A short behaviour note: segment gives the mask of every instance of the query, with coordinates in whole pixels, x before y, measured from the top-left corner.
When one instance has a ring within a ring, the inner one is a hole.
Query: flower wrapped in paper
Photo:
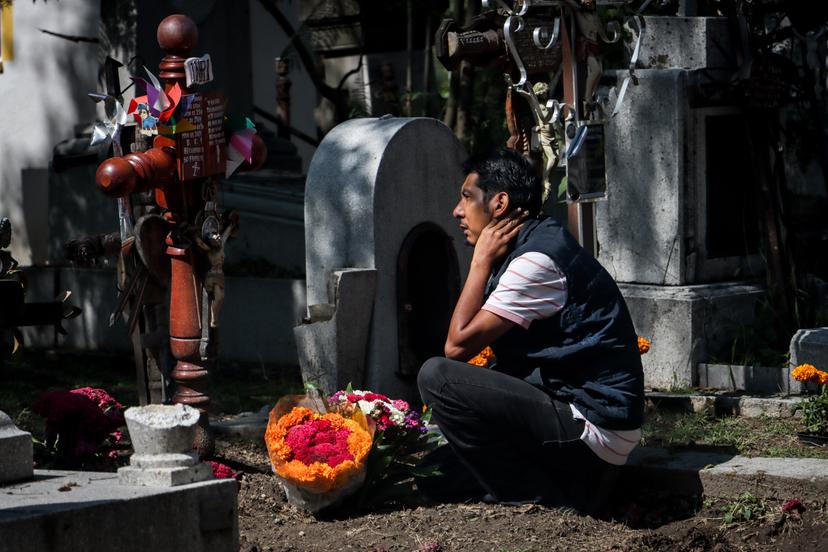
[[[441,439],[440,435],[427,428],[431,413],[427,408],[422,415],[405,401],[392,399],[384,395],[370,391],[354,390],[349,387],[345,390],[336,392],[328,398],[330,407],[347,416],[357,413],[364,414],[376,428],[373,445],[369,457],[366,481],[352,503],[357,508],[368,508],[390,503],[414,505],[421,501],[421,497],[415,490],[415,478],[434,475],[437,468],[423,468],[419,465],[423,455],[436,448]]]
[[[378,431],[397,433],[408,431],[423,433],[427,431],[425,422],[417,411],[411,409],[407,401],[391,399],[384,395],[370,391],[352,390],[337,391],[329,397],[329,403],[332,408],[347,414],[357,407],[367,416],[373,420]]]
[[[366,479],[366,461],[372,445],[373,434],[362,412],[356,412],[350,417],[327,411],[326,404],[301,396],[292,396],[281,399],[271,412],[265,436],[265,441],[274,472],[280,477],[289,502],[312,512],[318,511],[339,501],[359,488]]]

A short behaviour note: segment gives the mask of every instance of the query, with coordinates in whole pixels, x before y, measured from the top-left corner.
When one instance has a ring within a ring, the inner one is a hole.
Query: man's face
[[[475,245],[483,229],[492,219],[492,212],[485,199],[483,190],[478,187],[479,174],[472,172],[465,178],[460,191],[460,199],[452,213],[454,217],[458,219],[461,229],[465,234],[467,245]]]

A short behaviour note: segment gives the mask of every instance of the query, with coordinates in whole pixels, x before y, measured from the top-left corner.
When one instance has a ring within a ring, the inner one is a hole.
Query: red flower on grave
[[[85,395],[64,391],[53,391],[43,395],[33,406],[32,411],[46,419],[46,444],[50,447],[55,446],[59,460],[69,465],[75,465],[85,458],[94,454],[114,429],[112,420],[105,415],[94,401]]]
[[[802,514],[806,509],[799,499],[793,498],[786,501],[783,505],[781,509],[783,513],[790,514],[794,513],[797,514]]]
[[[231,478],[236,480],[240,479],[240,474],[228,466],[219,462],[215,461],[206,461],[211,466],[213,474],[216,479],[227,479]]]

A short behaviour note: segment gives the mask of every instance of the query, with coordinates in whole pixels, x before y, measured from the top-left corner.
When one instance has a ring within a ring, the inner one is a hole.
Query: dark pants
[[[520,379],[495,371],[436,356],[425,363],[418,376],[418,384],[423,401],[432,408],[433,417],[448,441],[451,450],[459,460],[460,472],[467,470],[483,491],[499,502],[536,502],[554,505],[568,505],[593,514],[597,500],[606,495],[606,489],[595,488],[608,482],[614,472],[613,467],[599,459],[580,439],[584,422],[574,420],[569,405],[552,399],[545,393]],[[464,475],[450,465],[448,450],[434,455],[447,465],[443,483],[437,479],[425,485],[435,488],[457,487]]]

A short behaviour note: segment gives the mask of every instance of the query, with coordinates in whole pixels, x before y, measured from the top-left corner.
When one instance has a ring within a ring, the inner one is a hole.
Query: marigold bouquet
[[[362,508],[392,502],[410,502],[416,499],[413,490],[413,477],[429,474],[417,467],[420,455],[436,447],[439,435],[428,431],[427,424],[431,413],[427,410],[422,416],[405,401],[392,399],[382,394],[348,388],[333,394],[326,400],[310,385],[308,394],[283,397],[270,413],[265,439],[273,470],[281,480],[289,502],[313,513],[347,499],[349,507]]]
[[[810,364],[800,364],[790,373],[795,380],[806,383],[812,383],[819,386],[819,392],[809,395],[804,401],[802,406],[804,427],[808,432],[820,434],[828,434],[828,373],[818,369]]]
[[[359,488],[365,480],[367,457],[372,445],[372,432],[364,415],[360,412],[347,417],[335,412],[328,412],[324,402],[302,395],[283,397],[271,411],[265,437],[265,441],[274,472],[280,477],[289,502],[312,512],[318,511],[339,501]]]

